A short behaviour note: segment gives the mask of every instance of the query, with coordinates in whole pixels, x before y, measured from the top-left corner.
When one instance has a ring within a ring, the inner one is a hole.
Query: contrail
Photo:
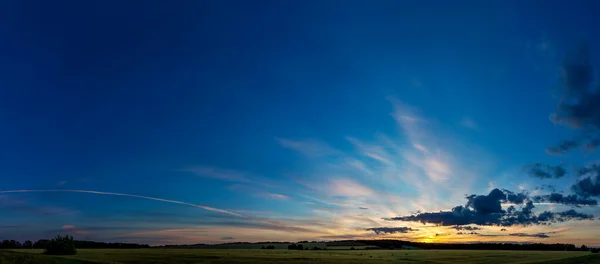
[[[108,192],[104,192],[89,190],[62,190],[55,189],[51,190],[10,190],[0,191],[0,194],[7,193],[19,193],[42,192],[60,192],[83,193],[87,193],[91,194],[104,195],[121,196],[138,198],[163,202],[177,204],[185,205],[202,209],[210,211],[215,212],[231,215],[243,218],[248,218],[244,216],[233,212],[232,212],[207,206],[199,205],[180,201],[164,199],[153,197],[139,195],[120,193]]]

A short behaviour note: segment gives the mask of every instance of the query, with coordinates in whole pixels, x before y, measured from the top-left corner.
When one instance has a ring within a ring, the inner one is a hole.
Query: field
[[[341,263],[358,263],[362,264],[379,263],[500,263],[548,263],[552,264],[583,263],[600,263],[600,254],[593,254],[586,252],[541,251],[512,251],[440,250],[326,250],[322,251],[268,250],[224,249],[83,249],[75,256],[48,256],[41,254],[41,250],[0,251],[0,263],[21,264],[56,264],[63,263],[68,264],[117,263],[140,264],[152,263],[173,264],[210,263],[276,263],[309,264],[320,263],[326,264]]]

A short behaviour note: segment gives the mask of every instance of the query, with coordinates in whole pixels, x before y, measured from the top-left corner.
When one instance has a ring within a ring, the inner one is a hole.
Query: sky
[[[141,243],[155,245],[235,242],[364,239],[398,239],[425,242],[537,242],[600,246],[600,165],[596,148],[600,143],[600,95],[597,78],[600,55],[599,17],[593,11],[600,8],[596,1],[269,1],[8,1],[0,3],[0,239],[34,240],[71,233],[76,239]]]

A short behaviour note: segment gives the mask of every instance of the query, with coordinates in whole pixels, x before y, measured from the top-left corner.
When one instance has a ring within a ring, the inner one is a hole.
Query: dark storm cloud
[[[590,206],[597,205],[598,201],[593,199],[582,197],[575,195],[568,195],[566,196],[562,194],[558,193],[550,193],[552,194],[534,196],[530,198],[537,203],[547,202],[545,203],[553,203],[566,205],[579,207],[580,206]]]
[[[586,43],[582,43],[564,59],[562,66],[564,85],[563,97],[560,99],[557,111],[552,117],[552,121],[556,123],[564,124],[574,128],[580,128],[588,126],[598,128],[600,123],[600,107],[597,103],[600,98],[600,94],[592,90],[593,80],[593,68],[590,62],[590,54],[589,47]]]
[[[600,196],[600,165],[596,164],[595,164],[579,169],[578,173],[580,177],[571,187],[573,192],[584,197],[595,196]]]
[[[483,214],[479,214],[475,211],[463,206],[455,206],[451,211],[429,212],[420,213],[412,215],[389,218],[385,218],[386,220],[399,221],[430,223],[446,226],[463,225],[473,224],[480,225],[498,225],[501,223],[502,213]]]
[[[596,150],[600,145],[600,136],[598,135],[596,135],[596,136],[590,139],[589,140],[584,146],[585,149],[592,152]]]
[[[594,71],[590,61],[590,52],[588,43],[582,43],[567,55],[562,64],[563,82],[560,99],[556,111],[550,118],[554,123],[566,125],[572,128],[581,130],[583,136],[579,139],[573,140],[564,140],[555,145],[547,148],[547,152],[551,154],[563,154],[568,151],[581,146],[588,150],[593,151],[600,145],[600,136],[599,132],[600,126],[600,93],[598,88],[594,89]]]
[[[471,195],[466,197],[468,201],[466,205],[467,208],[471,208],[475,210],[478,214],[482,214],[501,213],[502,211],[501,205],[501,201],[506,199],[506,194],[498,189],[494,189],[487,195]]]
[[[459,226],[472,224],[486,226],[512,226],[547,225],[551,223],[573,220],[586,220],[593,219],[592,215],[583,214],[572,210],[561,212],[552,212],[546,211],[537,215],[533,213],[534,205],[532,200],[528,200],[519,210],[514,206],[510,206],[506,210],[502,210],[501,203],[507,201],[506,194],[498,189],[494,189],[487,195],[470,195],[466,197],[468,201],[466,206],[457,206],[448,211],[416,213],[412,215],[389,218],[384,218],[385,220],[398,221],[417,222],[435,224],[445,226]]]
[[[556,187],[554,185],[548,184],[544,184],[540,186],[535,188],[535,190],[547,190],[552,192],[556,192]]]
[[[509,203],[518,204],[522,204],[528,199],[528,195],[525,193],[515,193],[508,190],[503,190],[506,196],[506,201]]]
[[[530,165],[523,167],[530,176],[542,179],[557,179],[567,175],[567,170],[560,165],[555,166],[551,165],[537,163],[537,164]]]
[[[369,231],[373,231],[373,232],[378,235],[381,234],[389,234],[402,233],[406,233],[416,231],[418,231],[418,229],[413,229],[409,227],[380,227],[376,228],[369,228],[365,230]]]
[[[572,140],[563,140],[554,146],[550,146],[546,148],[546,152],[549,154],[557,155],[561,155],[569,151],[578,147],[580,143],[576,141]]]
[[[456,225],[458,226],[454,226],[455,229],[459,231],[463,230],[466,231],[482,230],[482,228],[474,226],[462,226]]]

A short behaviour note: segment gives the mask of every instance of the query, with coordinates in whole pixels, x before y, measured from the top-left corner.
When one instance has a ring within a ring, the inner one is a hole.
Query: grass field
[[[46,256],[37,250],[0,251],[0,263],[21,264],[56,264],[63,263],[67,264],[118,263],[138,264],[147,263],[177,264],[206,263],[279,263],[307,264],[321,263],[325,264],[342,263],[358,263],[362,264],[379,263],[518,263],[548,263],[552,264],[583,263],[600,263],[600,254],[592,254],[587,252],[537,251],[503,251],[427,250],[358,250],[354,251],[346,250],[308,251],[280,250],[207,249],[85,249],[73,256]]]

